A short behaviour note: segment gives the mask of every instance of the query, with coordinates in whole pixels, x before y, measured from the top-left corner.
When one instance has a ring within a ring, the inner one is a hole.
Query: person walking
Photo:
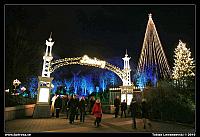
[[[68,120],[69,116],[69,104],[70,96],[67,94],[65,102],[66,113],[66,117]]]
[[[117,96],[114,101],[115,113],[115,118],[117,118],[119,114],[120,102],[119,96]]]
[[[146,124],[148,124],[151,129],[152,126],[148,118],[149,117],[148,108],[145,97],[144,99],[142,99],[141,109],[142,113],[142,117],[144,126],[144,129],[146,129]]]
[[[132,100],[129,107],[129,112],[131,112],[132,122],[132,128],[136,129],[136,108],[137,110],[136,106],[136,102],[132,97]]]
[[[55,106],[54,106],[56,98],[57,98],[57,94],[54,94],[54,95],[51,100],[51,109],[52,117],[54,117],[55,110]]]
[[[69,110],[70,114],[69,121],[70,124],[74,123],[74,120],[76,112],[76,103],[73,95],[72,95],[68,103]]]
[[[85,112],[86,114],[85,110],[86,106],[86,102],[84,97],[82,97],[79,103],[80,117],[80,122],[83,122],[84,124],[85,116]]]
[[[58,95],[55,101],[55,105],[54,103],[56,111],[56,118],[59,118],[59,114],[61,109],[62,109],[62,100],[60,96],[61,95]]]
[[[89,115],[92,111],[93,107],[95,103],[95,99],[94,96],[91,96],[90,100],[89,101]]]
[[[102,107],[100,101],[100,99],[98,98],[95,103],[92,110],[91,114],[94,114],[95,118],[96,118],[94,122],[95,127],[99,127],[101,122],[102,116]]]
[[[126,118],[127,103],[125,102],[125,98],[121,104],[121,119],[123,115],[124,112],[125,118]]]
[[[75,119],[78,120],[79,112],[79,99],[77,95],[74,95],[75,102],[76,110],[75,115]]]
[[[62,95],[64,96],[61,96],[62,104],[62,110],[61,108],[60,112],[65,113],[66,111],[66,102],[65,104],[66,100],[66,95]]]

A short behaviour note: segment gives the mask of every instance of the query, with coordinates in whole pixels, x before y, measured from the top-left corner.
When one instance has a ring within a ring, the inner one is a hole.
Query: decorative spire
[[[127,57],[128,56],[127,52],[127,48],[126,51],[125,57],[126,56]]]
[[[51,31],[50,36],[48,40],[46,40],[46,45],[52,47],[54,43],[53,41],[52,43],[52,37],[51,39],[52,33]],[[51,53],[51,50],[50,51]],[[46,50],[46,52],[47,52],[47,51]]]
[[[50,34],[50,36],[48,40],[46,40],[46,49],[45,56],[43,56],[43,60],[44,60],[43,64],[42,77],[50,77],[50,70],[49,72],[50,64],[51,60],[53,59],[52,55],[51,51],[52,53],[52,47],[54,43],[53,41],[52,43],[52,37],[51,39],[52,35],[52,31]]]
[[[152,19],[152,14],[150,13],[149,15],[148,13],[149,19]]]
[[[52,39],[51,37],[52,35],[52,31],[50,34],[49,40],[51,43]]]

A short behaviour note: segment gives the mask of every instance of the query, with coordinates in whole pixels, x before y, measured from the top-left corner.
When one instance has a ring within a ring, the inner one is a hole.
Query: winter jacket
[[[114,106],[118,108],[119,108],[120,104],[120,99],[115,98],[117,99],[114,100]]]
[[[93,113],[95,117],[100,118],[102,117],[102,112],[101,103],[95,103],[93,107],[92,112]]]
[[[127,103],[126,102],[122,102],[121,105],[121,111],[126,110],[127,110]]]
[[[129,112],[131,112],[131,116],[134,117],[136,116],[137,108],[137,106],[136,101],[132,101],[129,107]]]
[[[57,98],[57,96],[53,96],[51,102],[52,102],[51,105],[51,111],[53,114],[55,110],[55,106],[54,106],[56,98]]]
[[[68,107],[70,110],[70,112],[74,113],[76,110],[76,102],[74,98],[71,98],[68,103]]]
[[[58,96],[55,101],[54,107],[56,108],[60,108],[61,110],[62,106],[62,100],[60,96]]]
[[[79,108],[81,112],[85,112],[86,105],[86,101],[82,99],[81,99],[79,103]]]
[[[148,118],[148,108],[146,102],[142,102],[141,108],[142,112],[142,118]]]

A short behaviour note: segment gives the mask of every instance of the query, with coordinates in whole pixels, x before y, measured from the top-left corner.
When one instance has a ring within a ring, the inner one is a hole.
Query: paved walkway
[[[17,119],[5,122],[5,133],[34,133],[49,132],[47,133],[58,132],[64,133],[73,132],[83,132],[96,133],[98,132],[107,133],[128,132],[126,133],[133,132],[155,132],[153,133],[160,132],[181,132],[181,133],[185,132],[190,133],[195,132],[194,128],[193,128],[189,126],[182,125],[175,123],[169,123],[163,122],[151,121],[152,125],[152,128],[147,127],[147,129],[143,129],[143,124],[141,119],[136,119],[137,125],[137,129],[132,129],[131,123],[132,124],[131,118],[114,118],[113,115],[109,114],[103,114],[103,117],[101,125],[99,128],[95,128],[93,124],[94,122],[94,116],[92,115],[86,115],[85,121],[86,122],[82,123],[78,120],[76,120],[74,124],[69,124],[69,121],[64,114],[61,114],[59,118],[49,118],[35,119],[31,118]]]

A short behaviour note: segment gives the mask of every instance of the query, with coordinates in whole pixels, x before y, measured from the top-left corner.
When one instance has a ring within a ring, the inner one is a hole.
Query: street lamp
[[[16,79],[16,80],[13,81],[13,85],[15,86],[15,90],[16,92],[16,87],[20,85],[22,83],[20,81]],[[15,92],[14,91],[14,93],[15,93]]]
[[[24,92],[26,89],[25,87],[22,87],[21,90],[22,91]]]
[[[27,90],[26,89],[23,85],[23,87],[21,87],[21,89],[23,97],[27,97],[29,94],[23,92]]]

